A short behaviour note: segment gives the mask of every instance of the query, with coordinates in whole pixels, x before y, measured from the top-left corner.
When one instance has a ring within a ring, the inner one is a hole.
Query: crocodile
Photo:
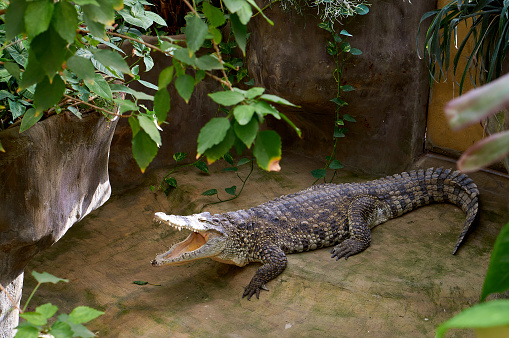
[[[452,169],[430,168],[426,170],[410,171],[363,183],[328,184],[316,185],[296,193],[280,197],[250,209],[212,215],[208,212],[186,216],[173,215],[157,212],[154,218],[156,222],[167,224],[179,230],[186,229],[192,232],[185,240],[174,245],[167,252],[157,255],[152,262],[152,266],[177,265],[198,259],[209,258],[224,263],[244,266],[252,262],[262,263],[241,296],[250,300],[253,295],[259,298],[260,290],[268,290],[265,284],[278,276],[286,269],[288,253],[297,253],[332,246],[331,255],[337,260],[349,257],[363,251],[371,244],[371,228],[429,203],[452,203],[461,208],[466,215],[466,220],[453,251],[454,255],[469,232],[477,216],[479,191],[475,183],[466,175]]]

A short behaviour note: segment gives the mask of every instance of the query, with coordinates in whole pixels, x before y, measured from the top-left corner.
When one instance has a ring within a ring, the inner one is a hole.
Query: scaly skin
[[[283,272],[287,263],[286,254],[307,251],[335,245],[331,252],[336,260],[349,257],[367,249],[371,240],[371,228],[426,204],[444,202],[458,205],[466,213],[466,221],[453,252],[457,251],[475,220],[478,210],[478,189],[471,179],[458,171],[431,168],[427,170],[413,171],[363,183],[347,184],[325,184],[311,187],[295,194],[286,195],[250,209],[213,215],[205,213],[188,216],[168,215],[156,212],[155,220],[179,228],[194,231],[186,240],[175,245],[167,252],[157,256],[152,262],[153,266],[181,264],[195,259],[210,258],[221,262],[243,266],[252,262],[262,263],[242,295],[249,300],[254,294],[258,298],[261,290],[266,289],[265,284]]]

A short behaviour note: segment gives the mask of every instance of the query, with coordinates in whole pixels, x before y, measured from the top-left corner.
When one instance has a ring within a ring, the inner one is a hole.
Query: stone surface
[[[426,64],[418,58],[415,41],[420,17],[426,12],[435,8],[436,1],[423,1],[410,3],[405,1],[374,1],[368,15],[355,17],[347,26],[337,27],[338,31],[344,28],[354,36],[347,39],[353,47],[363,50],[363,55],[352,57],[346,61],[341,84],[353,85],[357,90],[343,94],[343,99],[350,104],[341,110],[341,116],[347,112],[356,119],[357,123],[347,123],[348,131],[345,138],[339,138],[338,157],[344,164],[355,170],[373,174],[388,174],[403,170],[423,153],[426,111],[429,91]],[[297,125],[303,129],[303,140],[298,140],[294,133],[279,122],[272,126],[285,136],[286,146],[300,149],[323,160],[332,151],[332,138],[335,115],[335,104],[329,101],[336,96],[337,86],[333,76],[335,65],[333,59],[326,51],[327,40],[331,40],[330,33],[317,27],[320,20],[316,18],[316,9],[303,9],[304,16],[292,11],[283,14],[279,6],[275,5],[266,10],[266,15],[274,21],[274,26],[269,26],[259,15],[250,26],[251,35],[247,56],[248,69],[256,84],[263,86],[271,93],[281,96],[302,107],[299,111],[283,109]]]
[[[156,255],[188,235],[166,226],[152,223],[153,212],[187,214],[198,212],[202,204],[216,199],[199,195],[204,191],[216,187],[223,198],[228,197],[223,188],[241,184],[234,173],[222,172],[219,163],[211,166],[212,175],[204,175],[194,168],[183,169],[174,174],[180,186],[168,196],[151,192],[147,186],[157,184],[166,171],[157,169],[148,175],[145,182],[137,188],[112,197],[107,203],[69,231],[63,239],[31,261],[25,282],[25,298],[36,284],[29,274],[32,270],[48,272],[71,282],[41,286],[30,307],[50,301],[68,314],[76,305],[87,305],[105,311],[104,315],[86,325],[101,337],[193,337],[200,336],[265,337],[331,336],[338,337],[430,337],[438,325],[459,311],[478,302],[493,243],[505,219],[498,206],[486,202],[497,199],[507,205],[507,195],[490,195],[491,191],[507,192],[509,180],[502,177],[495,185],[489,176],[477,175],[475,179],[481,190],[481,221],[454,257],[451,253],[465,218],[460,208],[445,204],[427,206],[378,226],[372,231],[372,245],[365,251],[346,260],[336,261],[330,258],[329,248],[300,254],[288,255],[288,267],[282,274],[268,284],[269,292],[262,292],[259,300],[240,299],[242,293],[259,265],[253,264],[240,268],[208,260],[199,260],[181,266],[153,268],[150,262]],[[231,202],[207,207],[206,211],[219,212],[251,207],[278,196],[298,191],[310,185],[314,180],[309,171],[315,168],[316,160],[304,156],[285,153],[281,161],[282,172],[269,173],[256,169],[239,198]],[[358,182],[375,177],[359,176],[342,171],[336,182]],[[473,338],[473,332],[462,330],[454,334]],[[132,281],[146,281],[155,285],[136,286]],[[240,167],[240,177],[246,177],[249,167]],[[436,161],[432,163],[449,166],[447,162]]]
[[[15,299],[19,299],[23,270],[28,262],[35,254],[56,242],[73,224],[104,203],[110,197],[110,186],[108,178],[108,159],[110,142],[117,121],[109,121],[97,114],[87,114],[81,119],[65,113],[48,118],[36,124],[31,128],[20,134],[18,126],[0,132],[0,140],[6,152],[0,152],[0,259],[0,284],[9,289],[18,291],[12,293]],[[0,306],[0,319],[6,316],[17,317],[16,311],[7,314],[7,310],[11,308],[11,303],[2,296]],[[10,337],[7,320],[0,322],[0,337]],[[19,283],[10,285],[16,278]]]

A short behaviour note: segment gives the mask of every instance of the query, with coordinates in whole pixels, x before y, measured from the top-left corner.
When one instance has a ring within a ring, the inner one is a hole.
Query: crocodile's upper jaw
[[[193,260],[205,258],[215,258],[223,252],[226,246],[227,235],[219,224],[214,224],[209,213],[205,213],[187,216],[169,215],[159,212],[155,214],[154,221],[170,225],[180,230],[185,229],[193,231],[185,240],[174,245],[166,252],[158,255],[152,262],[152,266],[173,265],[179,265]]]

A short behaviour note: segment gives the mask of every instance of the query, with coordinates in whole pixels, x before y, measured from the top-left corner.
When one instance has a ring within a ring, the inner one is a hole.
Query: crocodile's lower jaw
[[[172,247],[169,251],[163,254],[157,256],[155,260],[152,261],[152,266],[160,266],[168,264],[174,265],[185,264],[186,260],[179,259],[184,253],[188,253],[196,250],[202,247],[207,241],[209,236],[208,233],[191,232],[191,233],[185,240],[174,245]]]

